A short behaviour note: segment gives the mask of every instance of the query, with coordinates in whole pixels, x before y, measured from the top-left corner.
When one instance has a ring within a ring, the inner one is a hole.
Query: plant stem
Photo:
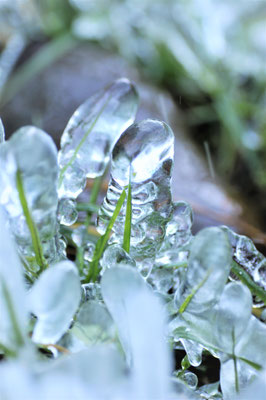
[[[31,235],[32,243],[37,263],[40,267],[42,271],[48,266],[44,257],[38,231],[31,215],[28,205],[24,189],[22,176],[19,168],[16,173],[16,184],[18,192],[19,198],[22,208],[26,221],[28,227]]]

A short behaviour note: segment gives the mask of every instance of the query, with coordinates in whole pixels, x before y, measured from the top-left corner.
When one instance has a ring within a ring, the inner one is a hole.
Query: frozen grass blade
[[[85,280],[85,282],[94,281],[96,281],[99,270],[98,265],[100,259],[103,253],[105,247],[109,238],[110,233],[123,205],[124,202],[126,197],[126,192],[124,189],[117,203],[116,207],[107,227],[105,233],[101,236],[97,242],[93,257],[93,259],[90,266],[90,270]]]
[[[231,269],[234,274],[238,277],[241,282],[247,286],[253,295],[258,297],[259,299],[263,301],[266,306],[266,291],[261,287],[257,285],[256,284],[246,271],[241,267],[234,261],[233,262],[232,267]]]
[[[124,231],[123,244],[123,248],[128,254],[130,251],[130,243],[131,229],[132,209],[132,204],[131,185],[131,165],[130,167],[129,176],[129,180],[127,196],[126,212],[125,223]]]
[[[1,282],[3,296],[4,296],[5,301],[9,314],[10,320],[12,324],[13,332],[16,343],[19,347],[23,346],[25,342],[24,343],[24,338],[22,333],[21,333],[19,324],[16,317],[16,314],[12,300],[7,287],[4,281]]]
[[[72,165],[76,158],[79,151],[82,146],[86,141],[87,138],[92,131],[101,116],[109,102],[111,98],[111,95],[109,95],[106,101],[103,105],[100,110],[96,115],[89,128],[86,132],[77,146],[72,156],[67,164],[61,169],[59,177],[59,187],[60,187],[63,181],[64,175],[67,169]]]
[[[19,198],[23,211],[26,221],[28,227],[31,235],[33,247],[37,263],[41,268],[43,271],[48,266],[45,259],[43,255],[42,247],[39,236],[38,231],[34,222],[32,218],[31,213],[29,209],[23,185],[23,182],[20,170],[17,170],[16,177],[16,184],[18,192]]]
[[[181,314],[185,311],[192,299],[198,291],[205,283],[209,277],[212,271],[212,269],[210,269],[207,273],[203,280],[198,284],[186,298],[182,304],[181,305],[179,309],[179,313]]]

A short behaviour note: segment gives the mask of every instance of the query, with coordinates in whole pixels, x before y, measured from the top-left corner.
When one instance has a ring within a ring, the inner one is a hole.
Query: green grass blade
[[[126,212],[125,221],[124,233],[123,240],[123,248],[128,254],[130,251],[130,242],[131,230],[132,210],[132,204],[131,185],[131,165],[130,167],[129,176],[129,180],[127,196]]]
[[[110,233],[123,205],[124,202],[126,197],[126,192],[124,189],[117,203],[116,207],[107,227],[105,233],[101,236],[97,242],[92,261],[90,266],[90,270],[88,275],[86,278],[85,282],[94,281],[96,281],[98,274],[99,270],[98,265],[99,261],[102,256],[105,247],[109,238]]]
[[[47,265],[46,261],[43,255],[42,246],[40,240],[38,231],[34,222],[32,218],[31,213],[29,209],[24,189],[23,182],[20,170],[17,170],[16,177],[16,184],[18,192],[19,198],[22,208],[26,221],[27,225],[29,229],[32,241],[33,249],[35,254],[36,260],[38,264],[41,268],[41,270],[46,269]]]
[[[255,369],[259,371],[260,371],[264,368],[261,365],[247,359],[243,357],[238,357],[238,359],[246,363]]]
[[[97,213],[100,207],[94,204],[88,203],[77,203],[76,207],[77,211],[83,211],[91,213]]]
[[[15,311],[13,303],[7,287],[4,281],[2,281],[1,284],[2,286],[3,296],[5,300],[8,311],[8,315],[9,315],[13,330],[14,336],[15,336],[16,344],[20,347],[24,345],[24,338],[22,333],[21,333],[19,325],[17,320]]]
[[[232,354],[233,353],[234,372],[235,378],[235,389],[238,394],[239,392],[239,380],[237,366],[237,358],[235,354],[235,333],[233,328],[232,332],[232,336],[233,350]]]
[[[8,81],[1,97],[1,108],[14,97],[18,91],[24,87],[33,77],[40,73],[52,64],[77,45],[77,41],[71,34],[67,33],[53,40],[42,46],[40,50],[36,53],[18,69]]]
[[[239,279],[242,283],[246,285],[254,296],[256,296],[266,304],[266,292],[262,287],[258,286],[244,269],[238,264],[234,261],[233,262],[231,270]]]
[[[92,131],[103,112],[105,108],[109,102],[111,97],[111,95],[109,95],[106,101],[103,105],[100,110],[96,115],[96,116],[92,122],[91,125],[84,135],[79,143],[76,148],[72,156],[66,165],[61,169],[59,177],[59,187],[60,187],[63,181],[64,175],[67,169],[72,165],[75,160],[80,149],[85,142],[87,138]]]
[[[193,287],[192,291],[187,297],[181,305],[179,309],[179,313],[182,314],[186,309],[189,304],[194,296],[197,292],[205,283],[209,277],[212,271],[212,269],[210,269],[207,273],[203,280],[194,288]]]

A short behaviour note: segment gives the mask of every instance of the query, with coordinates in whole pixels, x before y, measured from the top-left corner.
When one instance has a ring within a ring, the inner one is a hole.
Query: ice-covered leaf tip
[[[4,143],[5,137],[5,132],[3,124],[1,118],[0,119],[0,145],[3,141]]]
[[[61,169],[59,179],[59,193],[60,197],[65,197],[76,198],[84,189],[86,178],[94,178],[103,174],[109,160],[111,151],[115,143],[123,131],[131,125],[134,121],[138,106],[138,95],[134,86],[128,79],[123,78],[117,80],[107,87],[91,97],[77,109],[69,121],[63,133],[61,140],[61,149],[59,153],[59,164]]]
[[[26,126],[15,132],[11,138],[0,146],[0,181],[1,185],[0,202],[4,207],[7,212],[9,218],[12,231],[15,236],[16,240],[24,254],[28,256],[34,255],[32,251],[34,225],[41,241],[48,241],[54,236],[56,228],[57,192],[58,168],[56,147],[50,136],[40,129],[33,126]]]
[[[165,331],[165,314],[162,305],[159,300],[152,292],[138,271],[130,266],[125,265],[118,265],[105,271],[102,278],[102,287],[101,287],[103,298],[117,326],[119,335],[128,363],[132,370],[133,383],[135,392],[135,398],[142,399],[166,399],[170,398],[171,383],[169,378],[172,365],[170,352],[164,339]]]
[[[160,245],[164,237],[165,226],[171,213],[171,178],[174,150],[174,136],[170,127],[164,122],[153,120],[145,120],[129,127],[121,136],[115,145],[112,153],[111,172],[111,177],[106,197],[98,213],[98,231],[103,234],[114,211],[117,202],[123,190],[127,189],[131,179],[131,213],[132,217],[131,236],[131,245],[130,252],[136,256],[145,257],[153,257],[155,251]],[[123,241],[123,231],[126,209],[125,206],[114,227],[113,241],[120,243]]]
[[[33,286],[29,295],[29,303],[31,311],[38,319],[34,329],[32,338],[35,342],[44,344],[55,343],[65,333],[69,326],[72,318],[78,307],[81,295],[81,291],[80,282],[77,270],[75,266],[72,262],[68,261],[62,261],[43,272]]]
[[[228,239],[225,233],[222,229],[214,227],[204,229],[197,234],[194,239],[190,248],[190,253],[188,261],[188,267],[186,275],[183,281],[177,290],[176,295],[176,303],[179,308],[180,313],[186,311],[198,313],[203,312],[211,308],[218,301],[226,283],[230,271],[231,251]]]

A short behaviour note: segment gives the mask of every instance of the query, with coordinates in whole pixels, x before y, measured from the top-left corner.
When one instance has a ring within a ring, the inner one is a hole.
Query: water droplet
[[[76,203],[73,199],[63,198],[59,200],[57,215],[60,223],[67,226],[73,225],[76,221],[78,217],[78,213],[76,209]]]

